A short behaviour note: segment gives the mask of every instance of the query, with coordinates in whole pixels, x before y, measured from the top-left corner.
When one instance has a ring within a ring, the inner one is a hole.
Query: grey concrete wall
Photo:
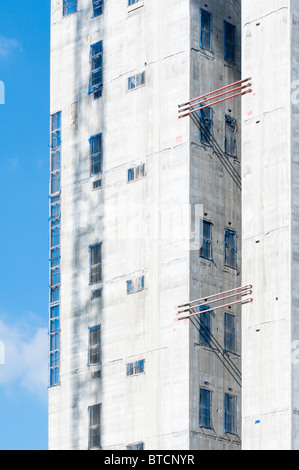
[[[204,218],[212,222],[213,260],[209,261],[199,257],[199,250],[193,250],[190,254],[190,296],[193,300],[239,287],[241,283],[241,133],[240,98],[233,99],[213,106],[213,138],[209,147],[199,142],[199,127],[191,120],[190,137],[190,204],[202,204]],[[199,346],[199,332],[192,324],[190,328],[190,428],[192,449],[216,449],[220,450],[239,449],[241,440],[241,391],[239,375],[241,368],[240,356],[241,352],[241,332],[240,309],[235,306],[224,310],[215,310],[212,315],[211,329],[214,342],[213,348]],[[241,4],[239,0],[222,2],[211,0],[207,3],[199,0],[191,0],[191,68],[190,72],[191,92],[190,98],[194,98],[235,82],[241,79]],[[199,388],[207,388],[213,392],[212,405],[212,418],[213,430],[199,429]],[[224,402],[225,392],[237,397],[237,432],[234,436],[224,432]],[[235,64],[224,60],[224,19],[237,27],[237,51]],[[224,228],[235,230],[237,235],[237,270],[224,265]],[[237,125],[237,157],[233,158],[225,154],[225,114],[235,118]],[[236,337],[237,346],[235,353],[224,353],[224,313],[229,313],[235,315]],[[211,52],[200,48],[200,8],[212,13]],[[216,351],[216,341],[221,348]]]
[[[243,352],[243,449],[280,450],[293,448],[292,435],[292,381],[291,348],[293,324],[292,297],[297,294],[292,288],[292,265],[295,270],[296,253],[292,248],[295,244],[296,236],[292,229],[292,199],[295,195],[294,172],[296,154],[293,150],[294,162],[291,156],[291,110],[290,106],[291,86],[291,25],[290,0],[280,0],[263,2],[244,0],[243,5],[243,77],[251,76],[254,94],[244,97],[242,113],[243,125],[242,143],[243,147],[243,187],[242,206],[243,228],[243,284],[253,284],[254,300],[253,305],[244,307],[242,312],[243,328]]]

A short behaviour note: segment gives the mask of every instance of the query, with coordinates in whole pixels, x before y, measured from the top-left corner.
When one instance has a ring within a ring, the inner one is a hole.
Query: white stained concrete
[[[62,4],[52,0],[51,80],[51,113],[62,110],[62,227],[61,350],[61,386],[49,390],[49,449],[88,449],[88,406],[102,403],[102,449],[124,449],[131,443],[143,441],[146,449],[165,450],[219,448],[240,448],[240,389],[214,353],[193,347],[196,333],[185,323],[174,322],[177,305],[202,292],[209,294],[240,285],[240,272],[224,268],[223,235],[225,226],[232,226],[240,236],[240,193],[215,156],[198,146],[198,129],[191,128],[189,119],[178,120],[178,104],[187,101],[193,93],[199,94],[240,79],[240,47],[235,65],[225,63],[223,57],[223,19],[238,24],[238,37],[240,41],[240,0],[225,2],[211,1],[208,6],[199,0],[145,0],[136,8],[127,10],[127,0],[106,0],[103,16],[92,19],[91,0],[80,0],[78,13],[62,19]],[[215,263],[199,263],[198,254],[189,254],[189,203],[203,204],[214,222]],[[103,97],[96,101],[88,94],[90,44],[103,40],[104,82]],[[208,380],[214,390],[213,419],[215,430],[206,437],[198,430],[199,388]],[[90,301],[93,287],[89,285],[89,245],[103,242],[103,270],[102,299]],[[89,138],[101,132],[103,136],[103,173],[101,190],[91,191]],[[102,333],[102,378],[91,380],[91,370],[88,366],[88,328],[100,324]],[[215,21],[213,31],[214,52],[207,58],[199,49],[199,7],[211,9]],[[224,394],[230,390],[238,399],[238,436],[224,435]],[[233,112],[239,121],[238,101],[234,101],[231,112],[228,106],[219,107],[215,119],[215,135],[222,148],[224,144],[224,113]],[[145,291],[129,296],[126,292],[126,280],[145,275]],[[126,363],[145,358],[145,374],[126,378]],[[127,78],[145,70],[146,86],[127,92]],[[128,184],[127,169],[144,162],[147,176]],[[223,317],[212,322],[218,339],[223,344]],[[237,354],[232,359],[240,368],[240,321],[237,317]],[[240,157],[231,163],[240,172]],[[240,153],[240,138],[238,133],[238,157]]]
[[[298,198],[297,183],[298,149],[296,131],[298,104],[291,107],[291,85],[298,73],[298,5],[288,0],[280,0],[263,2],[244,0],[243,5],[243,77],[252,77],[253,94],[245,97],[243,104],[243,202],[242,207],[243,229],[243,284],[253,284],[254,300],[252,306],[246,306],[242,313],[243,327],[243,448],[251,450],[283,450],[298,449],[298,367],[292,357],[294,342],[298,336],[298,263],[297,248]]]
[[[61,329],[61,386],[50,390],[49,445],[50,449],[88,449],[88,407],[102,402],[102,448],[107,449],[124,449],[131,443],[143,441],[146,449],[189,449],[189,333],[187,327],[179,328],[174,321],[176,303],[189,297],[189,260],[188,219],[189,215],[188,120],[178,121],[177,105],[189,96],[189,14],[188,1],[148,2],[136,10],[128,11],[126,1],[112,0],[105,2],[104,15],[93,20],[90,0],[80,0],[78,13],[61,19],[61,7],[52,1],[51,112],[62,109],[62,248]],[[103,40],[104,82],[103,97],[95,102],[88,92],[90,65],[89,60],[90,44]],[[93,287],[89,285],[89,245],[103,241],[103,270],[102,299],[90,301]],[[91,191],[89,137],[101,132],[103,136],[104,168],[101,191]],[[102,339],[102,379],[92,380],[88,364],[88,328],[101,323]],[[186,233],[177,238],[171,230],[169,234],[165,220],[172,210],[177,218],[178,207],[181,226],[186,226]],[[145,275],[145,291],[128,296],[126,290],[126,280]],[[135,377],[126,377],[126,363],[145,358],[145,373]],[[146,176],[128,185],[127,179],[128,168],[145,162]],[[146,86],[127,92],[127,78],[145,70]],[[77,103],[78,123],[74,126],[74,103]]]

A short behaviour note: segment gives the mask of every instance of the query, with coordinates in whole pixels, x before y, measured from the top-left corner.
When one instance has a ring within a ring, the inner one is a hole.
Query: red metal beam
[[[197,109],[195,109],[179,116],[179,120],[180,119],[193,113],[206,108],[208,107],[212,107],[214,105],[228,100],[235,97],[244,95],[250,93],[252,93],[252,89],[250,89],[233,95],[217,101],[204,106]]]
[[[179,108],[183,107],[193,102],[211,95],[224,90],[231,87],[244,83],[250,80],[251,80],[251,78],[247,78],[233,83],[231,84],[215,90],[199,97],[193,99],[187,102],[182,104],[183,105],[178,105]]]
[[[241,90],[247,88],[251,86],[251,83],[248,83],[248,84],[238,87],[232,89],[216,95],[209,98],[205,99],[201,101],[196,102],[180,109],[179,112],[180,113],[199,105],[203,103],[207,103],[207,102],[219,97],[232,93],[236,91]]]
[[[178,315],[177,320],[180,321],[200,315],[203,313],[211,312],[219,309],[228,307],[229,306],[240,304],[252,303],[254,299],[250,298],[248,299],[241,300],[231,303],[230,303],[216,307],[202,311],[194,313],[190,313],[189,315],[185,315],[180,317]],[[191,306],[190,311],[192,308]]]

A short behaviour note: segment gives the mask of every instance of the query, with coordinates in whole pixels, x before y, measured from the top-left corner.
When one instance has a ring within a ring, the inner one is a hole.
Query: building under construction
[[[217,106],[205,106],[187,116],[182,116],[195,108],[189,100],[241,81],[241,2],[211,0],[207,3],[197,0],[65,0],[61,2],[52,1],[51,52],[51,170],[50,193],[50,276],[49,449],[241,449],[241,337],[240,304],[223,300],[225,308],[212,310],[206,301],[200,317],[178,321],[177,305],[241,287],[241,132],[240,95],[224,101],[217,94]]]
[[[50,243],[49,371],[49,449],[187,450],[299,449],[298,361],[296,357],[298,321],[297,198],[297,91],[299,6],[292,0],[243,0],[241,16],[241,0],[161,0],[53,0],[51,8]]]

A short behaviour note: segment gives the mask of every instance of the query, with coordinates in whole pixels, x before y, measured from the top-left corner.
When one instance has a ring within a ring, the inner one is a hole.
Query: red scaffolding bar
[[[217,294],[212,295],[207,297],[189,302],[189,303],[178,306],[177,321],[185,320],[201,314],[201,313],[218,310],[224,308],[235,305],[241,305],[253,302],[252,293],[252,285],[237,288]],[[233,302],[223,303],[220,305],[214,307],[210,307],[210,305],[215,303],[222,302],[229,299],[229,298],[238,297],[239,295],[240,299]],[[208,307],[204,310],[200,309],[203,307]]]
[[[241,96],[252,92],[250,81],[249,83],[250,78],[242,80],[239,81],[218,89],[182,104],[183,105],[178,105],[179,109],[179,119],[198,111],[238,96]],[[205,104],[209,102],[226,95],[226,97],[208,104]],[[238,93],[234,92],[238,91]],[[204,106],[201,105],[204,104]]]

